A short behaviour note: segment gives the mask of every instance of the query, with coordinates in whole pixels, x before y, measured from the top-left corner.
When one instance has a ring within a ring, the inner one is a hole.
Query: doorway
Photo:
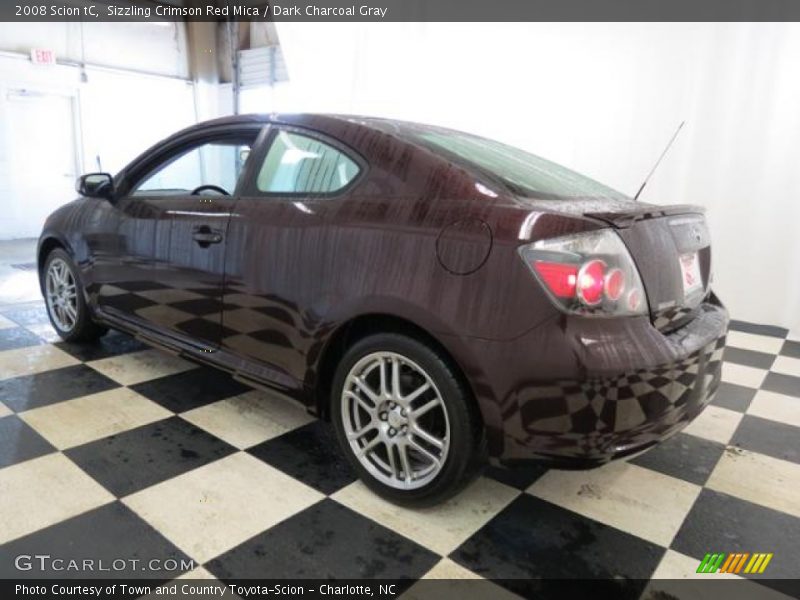
[[[6,193],[6,207],[0,220],[0,239],[39,237],[45,219],[52,211],[75,197],[74,184],[78,171],[78,156],[76,134],[75,97],[22,89],[14,89],[6,91],[4,153],[8,162],[9,183]]]

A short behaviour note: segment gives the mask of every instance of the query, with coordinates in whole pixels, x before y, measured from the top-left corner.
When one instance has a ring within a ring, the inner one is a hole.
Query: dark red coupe
[[[92,340],[111,328],[128,331],[157,346],[229,371],[244,382],[279,390],[333,423],[341,446],[367,485],[383,496],[407,504],[433,503],[453,494],[488,457],[503,464],[533,459],[561,467],[591,467],[641,451],[676,433],[703,410],[718,386],[728,315],[710,288],[712,250],[702,208],[691,206],[657,206],[638,203],[579,174],[507,145],[461,132],[392,120],[332,115],[275,115],[229,117],[192,126],[152,147],[115,176],[97,172],[78,179],[80,198],[58,209],[47,221],[37,250],[42,289],[53,326],[65,341]]]

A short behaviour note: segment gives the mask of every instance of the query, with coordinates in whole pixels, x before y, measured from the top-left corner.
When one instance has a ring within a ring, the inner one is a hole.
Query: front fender
[[[54,247],[61,247],[66,251],[78,267],[78,274],[81,278],[81,284],[85,283],[81,266],[85,259],[85,252],[81,252],[82,241],[76,228],[72,224],[81,204],[79,199],[60,207],[47,217],[37,244],[37,268],[39,275],[40,290],[42,286],[42,280],[41,273],[47,256]]]

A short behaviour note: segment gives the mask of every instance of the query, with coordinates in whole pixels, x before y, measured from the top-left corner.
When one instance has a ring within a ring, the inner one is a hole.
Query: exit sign
[[[31,59],[34,64],[48,65],[52,65],[56,64],[56,58],[54,50],[48,49],[35,48],[31,50]]]

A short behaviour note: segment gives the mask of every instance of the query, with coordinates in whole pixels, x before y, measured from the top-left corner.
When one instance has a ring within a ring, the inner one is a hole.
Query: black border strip
[[[17,22],[52,21],[217,21],[232,20],[239,21],[350,22],[489,22],[526,21],[567,22],[571,21],[606,22],[765,22],[800,21],[800,3],[796,0],[372,0],[214,0],[185,0],[181,3],[156,0],[3,0],[0,4],[0,21]],[[181,6],[189,13],[198,10],[197,14],[187,15],[175,10]]]

